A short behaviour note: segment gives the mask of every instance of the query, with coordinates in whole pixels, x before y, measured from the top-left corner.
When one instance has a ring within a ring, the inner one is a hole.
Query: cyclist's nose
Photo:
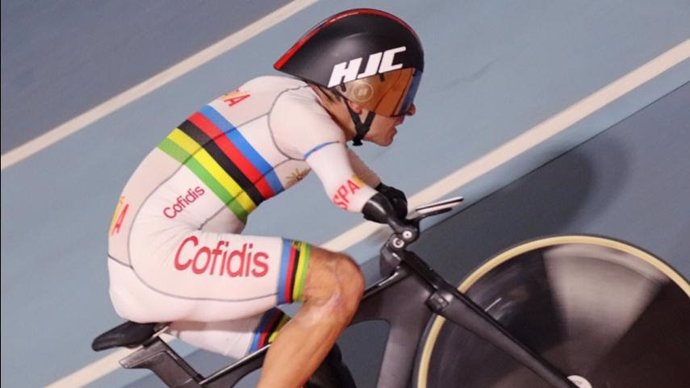
[[[416,105],[413,103],[405,114],[407,116],[414,116],[416,112]]]

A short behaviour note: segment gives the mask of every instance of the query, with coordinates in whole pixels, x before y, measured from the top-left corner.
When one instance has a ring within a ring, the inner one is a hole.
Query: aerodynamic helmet
[[[394,15],[377,9],[360,8],[343,11],[326,19],[311,29],[292,46],[274,65],[275,69],[336,92],[372,112],[388,117],[404,115],[410,110],[420,81],[424,66],[423,48],[416,33],[409,25]]]

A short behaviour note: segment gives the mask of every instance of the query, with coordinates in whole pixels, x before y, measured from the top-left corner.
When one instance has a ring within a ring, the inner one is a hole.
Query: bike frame
[[[399,231],[392,234],[381,250],[380,264],[382,273],[388,275],[366,290],[358,310],[351,324],[375,320],[383,320],[389,322],[390,328],[380,369],[377,386],[391,388],[404,388],[409,384],[414,366],[428,323],[434,314],[442,316],[447,320],[467,329],[508,354],[555,387],[577,387],[574,383],[539,355],[528,348],[515,338],[487,313],[439,275],[424,261],[407,247],[416,237],[411,239],[408,234]],[[143,368],[151,370],[170,387],[232,387],[253,370],[260,368],[269,345],[225,368],[221,369],[207,377],[200,375],[158,336],[152,336],[139,349],[120,361],[124,368]],[[414,224],[419,229],[420,216]],[[428,215],[448,211],[444,209]]]

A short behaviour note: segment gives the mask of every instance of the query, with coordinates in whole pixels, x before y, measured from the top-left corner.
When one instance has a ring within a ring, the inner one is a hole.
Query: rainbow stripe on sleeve
[[[202,110],[193,114],[166,137],[157,147],[187,167],[214,192],[241,221],[245,224],[248,215],[262,202],[284,190],[284,189],[273,168],[242,135],[234,126],[211,106],[205,106]]]
[[[304,289],[310,256],[310,247],[308,243],[283,239],[283,244],[278,289],[278,304],[292,303],[301,299]]]
[[[290,319],[284,312],[277,308],[273,308],[265,313],[261,319],[252,339],[249,350],[250,353],[258,350],[270,343],[274,341],[279,331]]]

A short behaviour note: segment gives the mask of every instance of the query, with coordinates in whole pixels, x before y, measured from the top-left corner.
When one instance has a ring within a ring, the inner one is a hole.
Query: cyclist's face
[[[416,108],[413,103],[405,115],[393,117],[382,116],[377,114],[374,119],[369,131],[363,139],[381,146],[387,146],[392,143],[397,132],[397,126],[403,124],[406,116],[413,116],[416,112]],[[369,111],[363,111],[363,117],[367,115]]]

